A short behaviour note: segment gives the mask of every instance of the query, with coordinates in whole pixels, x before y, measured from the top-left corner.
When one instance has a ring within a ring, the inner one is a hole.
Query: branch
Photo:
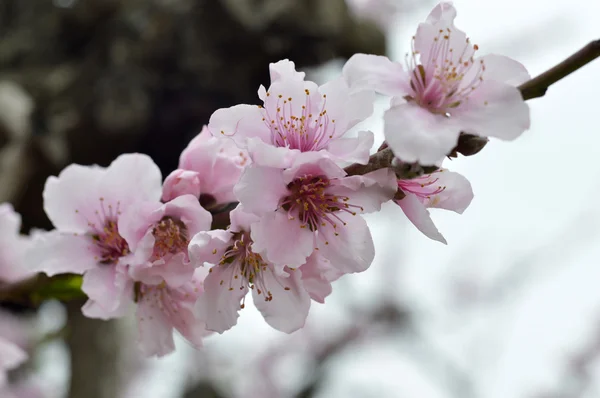
[[[600,56],[600,39],[588,43],[587,45],[558,64],[545,72],[519,86],[521,92],[524,100],[532,99],[544,96],[549,86],[564,78],[592,61]]]
[[[527,100],[543,96],[551,85],[562,79],[600,56],[600,39],[591,42],[581,49],[547,71],[519,86],[524,99]],[[367,164],[353,164],[345,168],[348,175],[363,175],[382,168],[392,167],[399,179],[409,179],[433,172],[437,167],[394,161],[395,157],[391,149],[383,145],[378,152],[370,156]],[[32,306],[38,305],[46,296],[35,294],[39,289],[43,292],[54,294],[55,282],[66,276],[58,276],[50,278],[38,275],[38,276],[11,286],[0,286],[0,302],[21,303]],[[449,156],[461,153],[466,156],[474,154],[480,151],[487,141],[474,141],[472,135],[463,135],[457,147],[451,152]],[[213,212],[213,229],[225,229],[229,224],[229,213],[238,203],[232,203]],[[65,289],[59,282],[58,290],[62,295],[58,298],[68,301],[76,297],[73,293],[70,285]],[[401,200],[404,194],[399,190],[394,199]],[[66,275],[67,284],[72,283],[70,277]],[[49,286],[51,290],[44,290]]]

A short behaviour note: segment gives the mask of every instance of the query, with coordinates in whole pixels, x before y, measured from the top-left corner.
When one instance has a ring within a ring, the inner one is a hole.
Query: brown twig
[[[553,84],[586,65],[600,56],[600,39],[589,43],[581,49],[558,64],[534,78],[522,84],[519,88],[524,99],[527,100],[544,96],[548,88]]]

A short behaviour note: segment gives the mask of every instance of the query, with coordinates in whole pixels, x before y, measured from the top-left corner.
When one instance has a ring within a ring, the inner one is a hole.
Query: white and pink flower
[[[189,143],[180,156],[179,168],[167,176],[163,185],[163,201],[168,201],[185,194],[190,194],[200,199],[201,203],[209,206],[227,203],[235,201],[233,193],[233,187],[237,182],[244,167],[249,164],[250,160],[246,151],[238,148],[232,140],[222,137],[213,137],[206,127]]]
[[[420,24],[412,42],[412,53],[407,55],[406,69],[382,56],[359,54],[353,56],[344,67],[343,75],[350,86],[355,89],[371,89],[393,97],[391,108],[384,114],[384,130],[386,141],[399,158],[407,162],[418,162],[425,165],[438,164],[456,145],[460,132],[509,140],[515,139],[530,127],[529,109],[516,86],[531,78],[523,65],[509,58],[498,55],[475,56],[478,46],[472,44],[465,34],[454,26],[456,11],[451,3],[441,2],[429,15],[426,22]]]
[[[366,163],[373,143],[373,133],[365,131],[359,132],[356,138],[343,137],[349,129],[373,113],[374,93],[370,90],[352,90],[341,77],[321,86],[309,81],[304,81],[304,73],[296,71],[293,62],[285,60],[270,65],[272,83],[268,90],[261,86],[258,92],[264,106],[240,105],[218,110],[211,116],[208,127],[214,136],[222,135],[231,137],[240,147],[247,149],[254,163],[264,166],[279,167],[288,167],[299,157],[308,152],[322,152],[336,161]]]
[[[140,201],[159,201],[162,188],[160,170],[148,156],[140,154],[126,154],[118,157],[109,167],[70,165],[61,172],[58,177],[48,177],[43,194],[45,211],[56,229],[36,236],[32,249],[28,253],[28,262],[37,271],[52,275],[63,273],[84,274],[82,289],[89,298],[82,310],[86,316],[106,319],[122,315],[126,304],[133,299],[133,285],[127,274],[127,265],[119,261],[130,253],[129,245],[120,233],[121,214]]]
[[[433,173],[409,180],[398,180],[398,186],[406,196],[402,199],[396,201],[410,221],[426,236],[439,242],[446,243],[445,239],[436,227],[431,218],[428,208],[438,208],[453,211],[461,215],[473,200],[472,188],[468,180],[460,174],[442,169]]]
[[[280,331],[291,333],[303,326],[309,310],[311,295],[318,298],[328,296],[327,286],[317,283],[313,283],[308,293],[302,279],[302,270],[272,263],[255,251],[251,227],[260,219],[255,215],[247,213],[239,205],[231,214],[231,226],[226,230],[214,230],[197,234],[190,244],[190,255],[196,262],[213,264],[204,282],[205,293],[199,298],[196,308],[198,318],[205,321],[208,329],[221,333],[235,325],[241,308],[244,308],[245,295],[252,290],[255,305],[263,315],[267,323]],[[317,269],[314,273],[313,279],[320,279],[321,275]]]
[[[345,273],[365,271],[374,258],[374,246],[366,221],[358,214],[378,211],[383,203],[392,198],[397,189],[396,178],[390,169],[381,169],[363,176],[346,176],[346,172],[330,159],[314,157],[310,162],[307,158],[285,170],[255,165],[248,167],[234,190],[240,202],[246,210],[260,216],[259,221],[253,224],[251,236],[254,250],[272,263],[295,268],[301,266],[316,249],[335,267]]]
[[[195,346],[200,346],[206,333],[203,323],[196,320],[192,312],[193,306],[197,298],[202,292],[202,274],[196,271],[196,265],[191,262],[188,253],[190,238],[199,232],[210,229],[212,217],[209,212],[201,207],[196,197],[192,195],[182,195],[164,204],[157,202],[140,202],[123,214],[119,221],[119,232],[126,241],[131,254],[122,259],[128,266],[128,275],[133,281],[137,311],[140,347],[145,354],[162,356],[174,350],[173,329],[177,330]]]
[[[203,321],[196,317],[194,313],[194,306],[197,300],[203,293],[203,282],[206,272],[202,269],[198,269],[186,282],[177,286],[171,286],[164,282],[158,284],[135,282],[135,299],[137,303],[138,339],[140,349],[147,356],[163,356],[175,350],[173,335],[175,329],[195,347],[202,347],[202,339],[209,334]]]

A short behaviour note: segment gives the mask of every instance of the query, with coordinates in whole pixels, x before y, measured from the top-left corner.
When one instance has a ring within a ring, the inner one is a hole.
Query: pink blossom
[[[516,86],[530,78],[523,65],[509,58],[498,55],[488,55],[476,58],[477,45],[473,45],[463,32],[454,26],[455,10],[451,3],[443,2],[433,9],[426,22],[420,24],[412,42],[412,52],[406,56],[406,71],[401,65],[381,56],[361,54],[354,55],[345,66],[343,73],[350,86],[356,89],[370,88],[384,94],[394,96],[391,108],[384,114],[384,131],[387,143],[402,161],[426,164],[437,164],[455,147],[460,132],[509,140],[515,139],[530,126],[529,109]]]
[[[119,230],[121,235],[125,240],[131,253],[124,260],[129,266],[129,274],[136,281],[151,285],[157,285],[165,282],[172,287],[179,287],[190,280],[196,267],[190,262],[187,250],[190,238],[199,232],[210,229],[212,217],[209,212],[202,208],[195,197],[191,195],[184,195],[164,204],[158,202],[140,202],[123,213],[119,221]]]
[[[392,198],[397,189],[396,178],[390,169],[381,169],[363,176],[346,176],[346,172],[329,159],[322,158],[308,162],[298,162],[289,169],[283,170],[254,165],[246,169],[235,189],[236,195],[246,210],[260,216],[260,220],[253,225],[251,235],[255,251],[274,264],[297,267],[305,263],[307,258],[316,250],[331,262],[333,266],[344,272],[361,272],[368,268],[374,256],[374,246],[368,226],[360,214],[379,210],[382,203]]]
[[[233,194],[233,187],[237,181],[243,169],[249,162],[248,154],[243,150],[239,149],[232,140],[222,137],[213,137],[205,126],[200,133],[189,143],[180,156],[179,168],[171,173],[166,179],[163,186],[163,200],[168,201],[180,195],[191,194],[201,199],[202,203],[211,204],[221,204],[235,201]]]
[[[196,317],[193,311],[196,300],[203,294],[202,282],[205,275],[204,269],[198,269],[188,281],[175,287],[169,285],[163,281],[159,284],[150,284],[138,282],[135,285],[135,299],[137,303],[137,310],[136,314],[138,322],[139,346],[142,352],[148,356],[163,356],[175,350],[173,336],[173,329],[178,331],[194,346],[199,348],[202,344],[202,338],[209,334],[203,322]]]
[[[205,321],[208,329],[221,333],[236,324],[239,310],[244,307],[244,299],[248,291],[252,290],[255,305],[263,315],[268,324],[281,331],[291,333],[303,326],[310,307],[310,296],[303,284],[302,270],[283,266],[276,266],[254,251],[254,244],[251,237],[251,225],[260,219],[256,216],[245,212],[239,205],[231,214],[231,225],[228,230],[214,230],[197,234],[190,244],[190,254],[196,262],[214,264],[204,282],[205,293],[199,298],[196,308],[197,316]],[[318,286],[311,289],[314,295],[328,295]]]
[[[157,202],[141,202],[131,207],[121,215],[118,225],[120,234],[126,241],[131,254],[122,258],[122,262],[128,264],[128,274],[134,282],[134,286],[141,350],[148,356],[156,355],[162,356],[174,350],[172,333],[175,328],[195,346],[201,345],[202,338],[206,333],[203,324],[195,319],[191,310],[201,290],[202,279],[194,276],[196,266],[191,263],[188,254],[188,245],[191,237],[201,231],[210,229],[212,217],[209,212],[201,207],[196,197],[192,195],[182,195],[164,204]]]
[[[396,201],[411,222],[424,234],[431,239],[446,243],[445,239],[435,226],[429,214],[428,208],[439,208],[453,211],[460,214],[468,207],[474,196],[469,181],[463,176],[457,173],[448,171],[443,168],[433,173],[409,180],[398,180],[398,186],[406,195],[403,199]]]
[[[140,154],[120,155],[109,167],[73,165],[67,167],[56,177],[48,177],[43,194],[45,212],[57,229],[37,237],[28,255],[28,262],[38,270],[49,275],[64,273],[84,274],[82,289],[89,299],[82,309],[86,316],[106,319],[122,315],[126,305],[133,297],[132,283],[126,274],[128,267],[119,260],[130,253],[129,244],[120,234],[119,227],[121,214],[140,201],[159,201],[161,194],[161,175],[159,169],[148,156]]]
[[[29,239],[19,234],[21,223],[21,218],[19,214],[15,212],[13,208],[9,203],[0,204],[0,286],[4,283],[12,283],[18,281],[34,274],[34,271],[30,270],[26,265],[24,256],[26,251],[29,246]]]
[[[218,110],[212,115],[208,127],[212,134],[230,136],[239,146],[247,149],[253,161],[259,165],[275,167],[289,167],[297,157],[301,157],[303,153],[319,151],[338,161],[366,163],[373,143],[373,133],[364,131],[360,132],[356,138],[343,137],[349,129],[369,116],[373,110],[374,93],[370,90],[352,91],[341,77],[321,86],[309,81],[304,81],[304,73],[296,72],[293,62],[285,60],[270,65],[272,83],[267,91],[262,85],[257,92],[264,106],[240,105]]]

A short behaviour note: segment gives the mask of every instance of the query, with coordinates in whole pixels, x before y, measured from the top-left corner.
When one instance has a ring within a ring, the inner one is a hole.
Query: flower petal
[[[251,230],[251,225],[256,222],[259,221],[260,217],[246,211],[242,205],[238,205],[230,214],[230,218],[231,224],[229,230],[234,232],[249,231]]]
[[[156,356],[160,357],[175,351],[175,346],[173,336],[173,328],[168,318],[154,298],[150,297],[144,297],[138,302],[136,314],[138,325],[138,343],[141,351],[147,356]]]
[[[384,132],[387,143],[397,157],[406,162],[417,162],[423,165],[429,165],[440,164],[443,159],[457,144],[460,131],[460,127],[456,126],[453,120],[438,114],[434,114],[412,103],[403,103],[390,108],[384,115]]]
[[[323,107],[330,123],[330,128],[335,130],[332,138],[336,138],[346,133],[346,131],[367,118],[373,113],[375,97],[373,89],[367,90],[353,91],[347,84],[343,77],[338,78],[330,81],[319,87],[319,91],[323,96]]]
[[[403,96],[412,92],[409,84],[410,80],[400,63],[394,63],[384,56],[380,56],[364,54],[354,54],[343,67],[343,76],[350,87],[353,91],[368,90],[373,90],[385,95],[396,96]]]
[[[290,80],[303,81],[305,77],[305,73],[296,71],[294,62],[287,59],[285,59],[269,65],[271,84],[279,80]]]
[[[245,147],[246,139],[250,137],[257,137],[266,142],[270,142],[270,131],[263,121],[263,117],[260,109],[255,105],[240,104],[232,107],[219,109],[212,114],[209,121],[208,128],[214,137],[225,136],[230,137],[241,147]]]
[[[276,276],[274,272],[269,268],[261,273],[264,285],[268,290],[269,295],[272,299],[267,300],[264,293],[258,295],[258,289],[253,289],[254,304],[262,314],[266,322],[271,326],[276,329],[286,333],[291,333],[303,327],[310,308],[310,298],[303,286],[301,278],[301,271],[298,269],[294,271],[288,269],[289,275],[287,278]]]
[[[493,54],[489,54],[474,61],[476,62],[482,60],[485,66],[484,79],[488,80],[492,80],[505,83],[513,86],[517,86],[531,79],[531,77],[525,66],[517,61],[505,56]],[[464,79],[468,81],[468,77],[466,75]]]
[[[354,163],[367,164],[370,156],[370,150],[373,146],[374,142],[374,136],[372,132],[368,131],[359,131],[357,137],[340,138],[331,141],[327,147],[327,151],[334,156],[337,160],[345,162]]]
[[[92,243],[91,238],[83,235],[75,235],[71,233],[65,233],[55,230],[45,233],[40,233],[35,237],[30,249],[25,253],[25,262],[32,271],[39,272],[43,272],[50,276],[63,273],[71,273],[82,274],[87,271],[96,268],[98,264],[96,248]]]
[[[58,177],[51,176],[46,181],[43,193],[44,209],[49,219],[55,227],[64,231],[82,233],[88,231],[90,220],[95,220],[94,212],[98,206],[98,184],[104,172],[102,168],[95,166],[83,166],[76,164],[72,164],[63,169]]]
[[[487,137],[494,137],[506,140],[514,140],[530,127],[530,115],[529,108],[523,99],[519,90],[515,87],[508,84],[489,80],[484,80],[480,85],[469,97],[469,101],[458,107],[456,113],[451,116],[464,132]]]
[[[167,176],[163,184],[163,190],[162,201],[168,201],[182,195],[189,194],[194,195],[197,199],[200,195],[200,173],[194,171],[179,169],[177,169]]]
[[[137,202],[141,200],[152,201],[159,201],[162,195],[162,176],[158,167],[149,156],[137,153],[121,155],[114,160],[106,170],[99,184],[99,191],[107,200],[118,201],[123,205],[127,206],[131,202]]]
[[[431,239],[441,242],[445,244],[447,243],[445,239],[436,227],[431,218],[429,212],[423,204],[418,199],[414,194],[407,194],[403,199],[397,202],[397,203],[411,222],[425,235]]]
[[[332,185],[327,191],[340,197],[346,197],[350,199],[346,203],[355,207],[348,209],[361,213],[367,213],[381,210],[382,204],[392,199],[397,190],[397,181],[394,172],[388,168],[383,168],[361,176],[351,176],[338,179],[332,181]]]
[[[122,313],[124,307],[132,300],[133,292],[133,283],[119,270],[114,266],[107,265],[105,266],[99,266],[89,271],[84,275],[81,289],[96,306],[95,310],[98,318],[105,319],[109,319],[119,317]],[[85,315],[92,318],[91,313],[85,311],[86,306],[91,308],[93,304],[89,303],[82,309]]]
[[[247,149],[253,163],[257,165],[278,168],[285,168],[290,167],[296,157],[301,154],[300,150],[286,147],[277,147],[269,143],[264,142],[256,138],[251,138],[247,140]]]
[[[280,199],[286,195],[288,191],[282,177],[282,171],[279,169],[253,165],[246,168],[239,181],[234,188],[234,192],[237,198],[247,211],[259,215],[276,210]]]
[[[426,204],[427,207],[441,208],[462,214],[471,202],[474,196],[470,182],[465,177],[458,173],[445,170],[441,170],[433,174],[437,180],[436,184],[445,187],[443,191],[433,197]]]
[[[332,291],[331,282],[336,280],[344,274],[332,266],[330,262],[324,257],[317,253],[313,253],[307,260],[305,264],[301,266],[303,286],[306,290],[312,299],[320,303],[324,303],[325,299]]]
[[[192,236],[201,231],[209,230],[212,222],[212,215],[200,205],[197,199],[192,195],[182,195],[168,202],[163,205],[164,209],[161,213],[161,217],[172,217],[180,220],[185,224],[189,236]]]
[[[427,17],[426,22],[432,24],[443,22],[447,23],[449,26],[453,25],[455,19],[457,14],[456,10],[452,4],[452,2],[441,2],[435,7]]]
[[[231,284],[239,267],[232,263],[212,267],[210,272],[204,281],[204,292],[199,298],[196,304],[195,309],[196,317],[206,323],[206,328],[215,332],[222,333],[235,325],[239,316],[240,304],[243,297],[247,294],[248,288],[243,284]]]
[[[252,225],[251,236],[253,242],[253,251],[265,256],[268,261],[276,265],[282,266],[285,265],[295,268],[305,263],[306,259],[314,250],[314,233],[307,228],[302,228],[297,219],[289,219],[287,213],[282,211],[276,211],[264,215],[259,222]]]
[[[189,256],[192,263],[197,267],[203,266],[205,262],[212,264],[218,264],[225,251],[232,244],[231,241],[232,235],[229,231],[221,230],[213,230],[205,232],[201,232],[197,234],[192,238],[188,247]]]
[[[370,231],[365,220],[359,216],[354,216],[346,213],[338,212],[338,216],[340,217],[344,224],[338,224],[335,228],[329,224],[319,229],[318,236],[318,243],[319,253],[330,261],[335,268],[345,273],[361,272],[366,270],[371,264],[374,258],[375,252],[374,245]]]

